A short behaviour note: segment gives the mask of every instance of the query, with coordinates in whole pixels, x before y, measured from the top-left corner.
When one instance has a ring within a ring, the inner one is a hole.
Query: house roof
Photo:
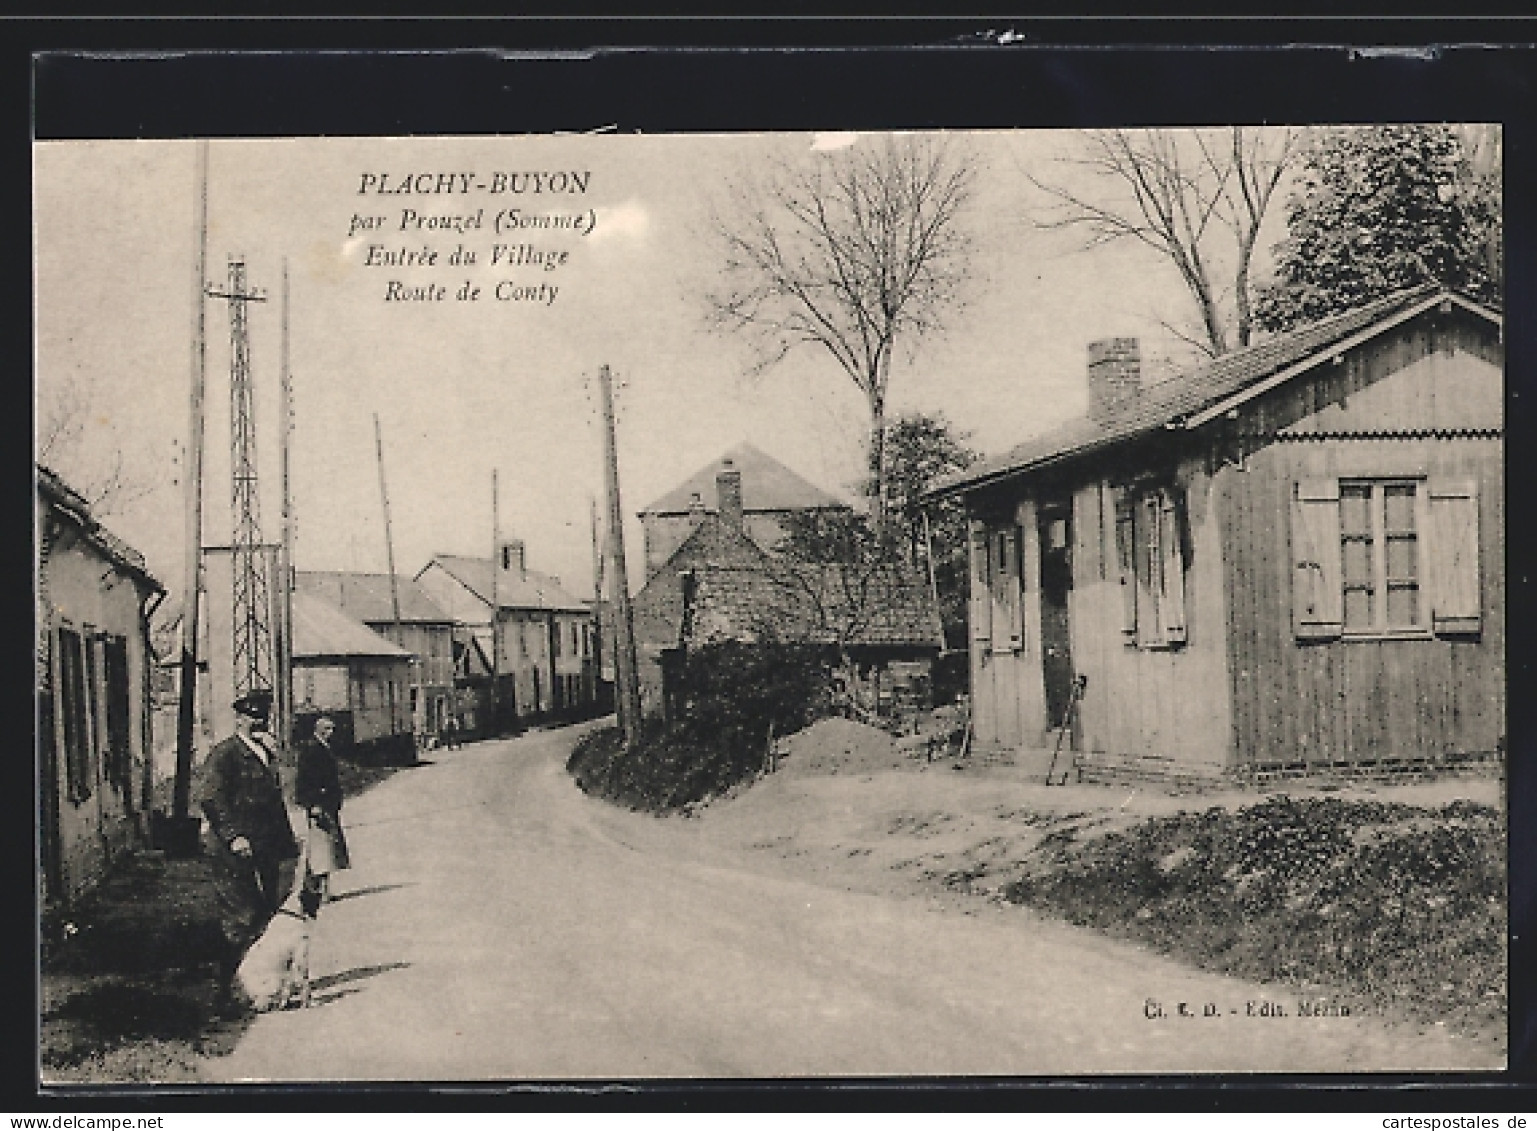
[[[57,510],[66,515],[79,527],[88,541],[113,563],[138,580],[152,592],[165,593],[163,585],[147,571],[143,555],[110,531],[93,516],[86,500],[51,469],[41,464],[35,464],[36,484],[39,495]]]
[[[293,638],[293,654],[296,659],[359,659],[366,658],[408,660],[413,654],[381,636],[336,606],[312,593],[297,590],[292,596]]]
[[[394,621],[390,576],[383,573],[300,571],[296,574],[296,589],[323,598],[364,623],[380,623]],[[408,577],[398,576],[396,582],[400,605],[400,621],[409,623],[452,624],[452,618],[434,603],[424,590]]]
[[[815,486],[751,444],[744,442],[732,448],[640,511],[639,515],[685,515],[689,513],[693,496],[697,493],[706,511],[713,513],[717,508],[716,476],[728,459],[741,474],[744,513],[806,509],[847,509],[849,504]]]
[[[508,571],[503,571],[496,584],[498,606],[503,609],[526,609],[563,612],[586,612],[590,610],[586,603],[565,591],[553,577],[527,568],[522,579]],[[490,604],[493,585],[493,559],[440,554],[431,559],[484,603]]]
[[[768,635],[795,642],[836,643],[839,629],[847,629],[847,643],[857,646],[941,647],[942,625],[931,591],[918,571],[904,564],[884,567],[862,576],[841,573],[837,567],[807,565],[768,555],[744,532],[711,515],[695,529],[654,578],[692,557],[693,591],[682,632],[689,640],[753,639]]]
[[[1144,387],[1143,394],[1103,421],[1078,418],[939,482],[927,493],[930,498],[965,492],[993,481],[1098,450],[1163,429],[1195,429],[1216,416],[1295,377],[1345,349],[1351,348],[1447,300],[1499,324],[1499,315],[1435,284],[1425,284],[1220,356],[1168,380]]]

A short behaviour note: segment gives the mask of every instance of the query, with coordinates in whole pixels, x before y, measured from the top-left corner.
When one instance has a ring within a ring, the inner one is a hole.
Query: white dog
[[[262,1012],[287,1008],[292,1004],[305,1009],[310,1003],[309,953],[311,920],[302,910],[297,889],[279,909],[262,934],[245,954],[236,972],[235,985],[252,1003],[255,1009]]]

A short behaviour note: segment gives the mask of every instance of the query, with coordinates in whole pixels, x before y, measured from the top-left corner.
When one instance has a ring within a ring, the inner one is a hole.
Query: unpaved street
[[[260,1016],[231,1054],[205,1062],[210,1079],[296,1081],[919,1075],[999,1075],[1270,1070],[1330,1072],[1501,1067],[1496,1055],[1476,1041],[1351,1018],[1298,1018],[1294,995],[1191,971],[1155,955],[1011,908],[970,914],[941,901],[861,893],[766,868],[753,854],[698,835],[699,821],[660,820],[616,809],[582,795],[563,769],[579,728],[430,753],[431,764],[402,771],[346,809],[355,868],[339,877],[340,899],[323,909],[311,953],[317,998],[311,1009]],[[1253,1016],[1266,1002],[1281,1005],[1288,1017]]]

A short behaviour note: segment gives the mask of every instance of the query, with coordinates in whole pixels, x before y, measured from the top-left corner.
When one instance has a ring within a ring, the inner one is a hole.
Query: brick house
[[[643,526],[645,577],[651,577],[694,530],[701,515],[716,513],[716,477],[721,470],[735,469],[741,476],[744,531],[760,548],[771,551],[784,536],[783,519],[791,512],[809,510],[850,511],[850,505],[821,490],[751,444],[741,443],[638,512]]]
[[[410,704],[413,655],[328,601],[302,589],[292,595],[293,627],[292,672],[295,725],[300,736],[313,733],[313,719],[325,713],[337,723],[340,742],[364,753],[414,758],[415,745]]]
[[[1063,721],[1078,765],[1089,775],[1252,779],[1278,773],[1375,771],[1497,756],[1505,736],[1502,318],[1459,295],[1423,286],[1254,344],[1144,389],[1135,339],[1112,339],[1089,346],[1089,415],[968,469],[932,492],[963,497],[971,520],[970,676],[977,739],[981,744],[1021,750],[1048,744]]]
[[[812,567],[790,562],[765,550],[747,531],[742,504],[743,473],[732,465],[718,471],[712,509],[695,508],[692,529],[650,578],[633,603],[638,672],[644,711],[657,714],[665,708],[664,673],[688,648],[714,641],[732,640],[750,642],[772,638],[783,642],[819,644],[835,651],[840,643],[857,669],[882,671],[894,664],[929,665],[943,646],[939,610],[921,573],[902,564],[871,570],[851,585],[847,574],[834,567]]]

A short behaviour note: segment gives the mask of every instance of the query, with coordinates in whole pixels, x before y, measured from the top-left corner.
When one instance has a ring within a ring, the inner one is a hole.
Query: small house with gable
[[[1066,740],[1081,773],[1093,776],[1252,780],[1274,774],[1383,771],[1495,758],[1506,735],[1502,318],[1462,296],[1427,285],[1241,348],[1159,384],[1143,387],[1135,339],[1099,341],[1088,348],[1089,415],[968,469],[931,492],[964,497],[971,520],[970,682],[978,743],[1019,750]]]

